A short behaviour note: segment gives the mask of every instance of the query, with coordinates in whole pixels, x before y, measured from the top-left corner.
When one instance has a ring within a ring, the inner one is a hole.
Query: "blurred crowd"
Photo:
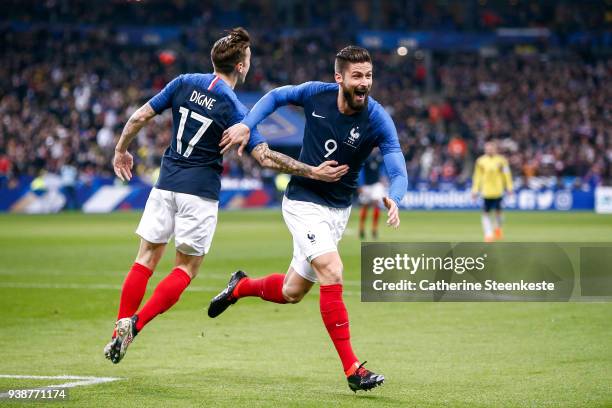
[[[265,20],[267,26],[283,29],[328,27],[332,20],[345,22],[350,29],[375,29],[485,31],[498,27],[547,27],[559,33],[581,30],[590,31],[600,29],[611,22],[609,3],[598,0],[543,0],[535,1],[513,0],[344,0],[233,0],[204,2],[197,0],[106,0],[103,7],[93,7],[91,2],[80,0],[3,0],[3,19],[15,21],[90,24],[157,25],[191,25],[205,19],[213,19],[220,26],[242,25],[251,27]]]
[[[595,186],[603,182],[610,183],[612,176],[612,59],[587,60],[574,56],[564,55],[558,58],[510,54],[492,58],[480,58],[472,55],[454,56],[436,66],[435,79],[440,93],[426,102],[418,92],[409,93],[398,99],[390,93],[385,99],[392,111],[407,153],[407,167],[412,180],[426,180],[431,184],[449,181],[460,184],[466,183],[471,176],[476,155],[481,154],[485,140],[497,140],[501,152],[508,157],[514,176],[533,186],[563,184]]]
[[[136,13],[129,17],[139,24],[177,23],[190,16],[179,40],[163,47],[136,47],[118,43],[110,25],[103,24],[83,32],[69,24],[60,32],[42,26],[19,30],[0,24],[0,184],[24,175],[36,176],[41,170],[69,175],[76,173],[81,178],[112,174],[111,159],[116,141],[129,115],[181,72],[210,72],[209,49],[222,30],[212,14],[218,12],[250,29],[253,39],[253,61],[247,82],[239,90],[266,91],[276,86],[313,80],[332,81],[334,52],[355,40],[355,29],[347,30],[347,22],[358,19],[361,28],[409,24],[414,15],[426,15],[421,29],[451,24],[454,29],[466,27],[452,11],[457,2],[443,2],[446,8],[428,9],[437,2],[413,2],[409,13],[389,13],[384,10],[403,2],[378,1],[383,21],[373,21],[370,2],[357,2],[343,13],[342,2],[304,2],[310,9],[308,30],[283,36],[274,30],[257,29],[256,18],[279,24],[273,17],[302,13],[277,13],[262,6],[276,2],[229,2],[216,8],[196,7],[190,1],[146,2],[160,7],[159,14]],[[395,52],[374,51],[375,81],[372,94],[391,114],[397,126],[412,185],[420,181],[432,185],[448,182],[461,185],[469,182],[475,157],[480,154],[485,140],[498,139],[501,151],[509,157],[514,175],[527,182],[554,184],[566,181],[578,185],[610,183],[612,176],[612,57],[564,48],[552,50],[505,50],[490,54],[432,54],[416,49],[401,57]],[[108,9],[87,7],[85,2],[50,0],[29,3],[29,13],[20,13],[22,1],[7,1],[6,16],[13,21],[77,23],[109,23],[111,18],[120,22],[139,2],[114,1],[117,12],[109,14]],[[578,24],[587,29],[604,17],[583,6],[579,4],[568,15],[566,3],[542,2],[537,9],[519,2],[526,11],[505,15],[503,9],[496,9],[500,21],[541,22],[545,7],[551,28],[568,29]],[[139,135],[131,150],[136,158],[136,174],[152,178],[171,136],[171,116],[167,114],[156,117]],[[265,176],[250,158],[238,159],[232,152],[224,161],[226,176],[259,178]],[[469,23],[477,29],[487,29],[484,19]],[[339,11],[334,19],[323,20],[329,9]],[[280,2],[293,7],[306,7],[300,2]],[[233,13],[235,4],[242,4],[241,13]],[[486,2],[473,3],[485,11]]]

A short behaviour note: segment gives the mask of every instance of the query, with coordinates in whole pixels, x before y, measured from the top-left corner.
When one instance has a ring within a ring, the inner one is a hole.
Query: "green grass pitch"
[[[103,215],[66,214],[47,216],[0,215],[0,375],[67,375],[123,378],[116,382],[70,388],[70,399],[61,406],[186,407],[196,406],[295,407],[442,407],[537,406],[592,407],[612,406],[612,303],[361,303],[359,299],[359,242],[356,236],[356,210],[340,248],[345,265],[345,297],[350,315],[353,344],[359,358],[369,360],[368,367],[387,376],[385,385],[369,393],[353,394],[348,388],[337,357],[320,319],[317,287],[298,305],[278,305],[245,298],[217,319],[209,319],[204,312],[210,297],[224,287],[229,274],[240,267],[254,276],[286,271],[291,255],[291,239],[278,210],[266,211],[221,212],[213,245],[196,280],[174,308],[151,322],[135,340],[124,360],[117,366],[104,359],[102,349],[110,337],[118,302],[119,288],[135,256],[138,240],[133,233],[139,218],[138,212]],[[612,217],[585,213],[507,213],[506,241],[612,241]],[[381,241],[481,241],[479,215],[475,212],[403,212],[401,230],[382,229]],[[0,377],[0,392],[64,382],[60,380],[29,380]],[[172,266],[174,249],[171,245],[150,283],[147,296]],[[18,405],[0,399],[0,405]]]

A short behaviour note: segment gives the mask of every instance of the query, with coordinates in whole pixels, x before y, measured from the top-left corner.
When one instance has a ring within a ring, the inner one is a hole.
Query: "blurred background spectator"
[[[517,182],[535,187],[569,183],[575,187],[612,183],[612,56],[609,44],[612,13],[609,3],[593,1],[398,1],[244,1],[202,2],[179,0],[109,1],[102,7],[75,0],[6,0],[0,22],[0,188],[21,175],[36,176],[41,170],[61,174],[65,191],[70,192],[77,177],[112,176],[111,157],[123,125],[134,110],[181,72],[211,72],[209,49],[226,28],[243,25],[253,34],[253,62],[246,84],[237,90],[264,92],[276,86],[313,80],[333,81],[333,58],[337,50],[356,41],[363,30],[423,31],[439,33],[490,33],[501,27],[544,28],[555,34],[555,41],[490,49],[440,51],[406,47],[390,50],[371,48],[375,64],[375,80],[372,95],[391,113],[399,133],[412,187],[422,184],[435,187],[447,183],[461,187],[470,181],[473,162],[487,139],[498,139],[502,152],[508,156]],[[171,135],[171,117],[165,113],[144,129],[130,148],[136,159],[136,174],[153,179]],[[274,179],[247,157],[240,159],[232,152],[224,160],[225,176]],[[166,42],[153,37],[135,45],[123,27],[154,27],[160,33],[169,26],[178,27],[181,35]],[[294,156],[300,147],[285,149]]]

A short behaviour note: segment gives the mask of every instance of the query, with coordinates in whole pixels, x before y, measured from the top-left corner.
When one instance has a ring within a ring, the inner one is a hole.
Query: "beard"
[[[348,105],[352,110],[357,111],[361,111],[367,107],[368,103],[369,89],[364,87],[365,88],[345,88],[343,85],[342,89],[343,95]],[[359,94],[363,95],[363,101],[359,100],[358,95]]]

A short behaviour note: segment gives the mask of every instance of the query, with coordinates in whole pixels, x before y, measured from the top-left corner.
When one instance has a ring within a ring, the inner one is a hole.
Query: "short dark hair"
[[[226,74],[229,74],[233,72],[236,65],[237,64],[245,59],[246,54],[246,50],[250,45],[250,37],[247,31],[241,27],[237,27],[227,32],[227,35],[216,41],[211,51],[211,57],[214,69],[219,72]]]
[[[335,63],[335,72],[342,73],[350,63],[360,63],[367,62],[372,63],[371,57],[367,49],[360,47],[351,45],[346,47],[341,50],[336,54]]]

